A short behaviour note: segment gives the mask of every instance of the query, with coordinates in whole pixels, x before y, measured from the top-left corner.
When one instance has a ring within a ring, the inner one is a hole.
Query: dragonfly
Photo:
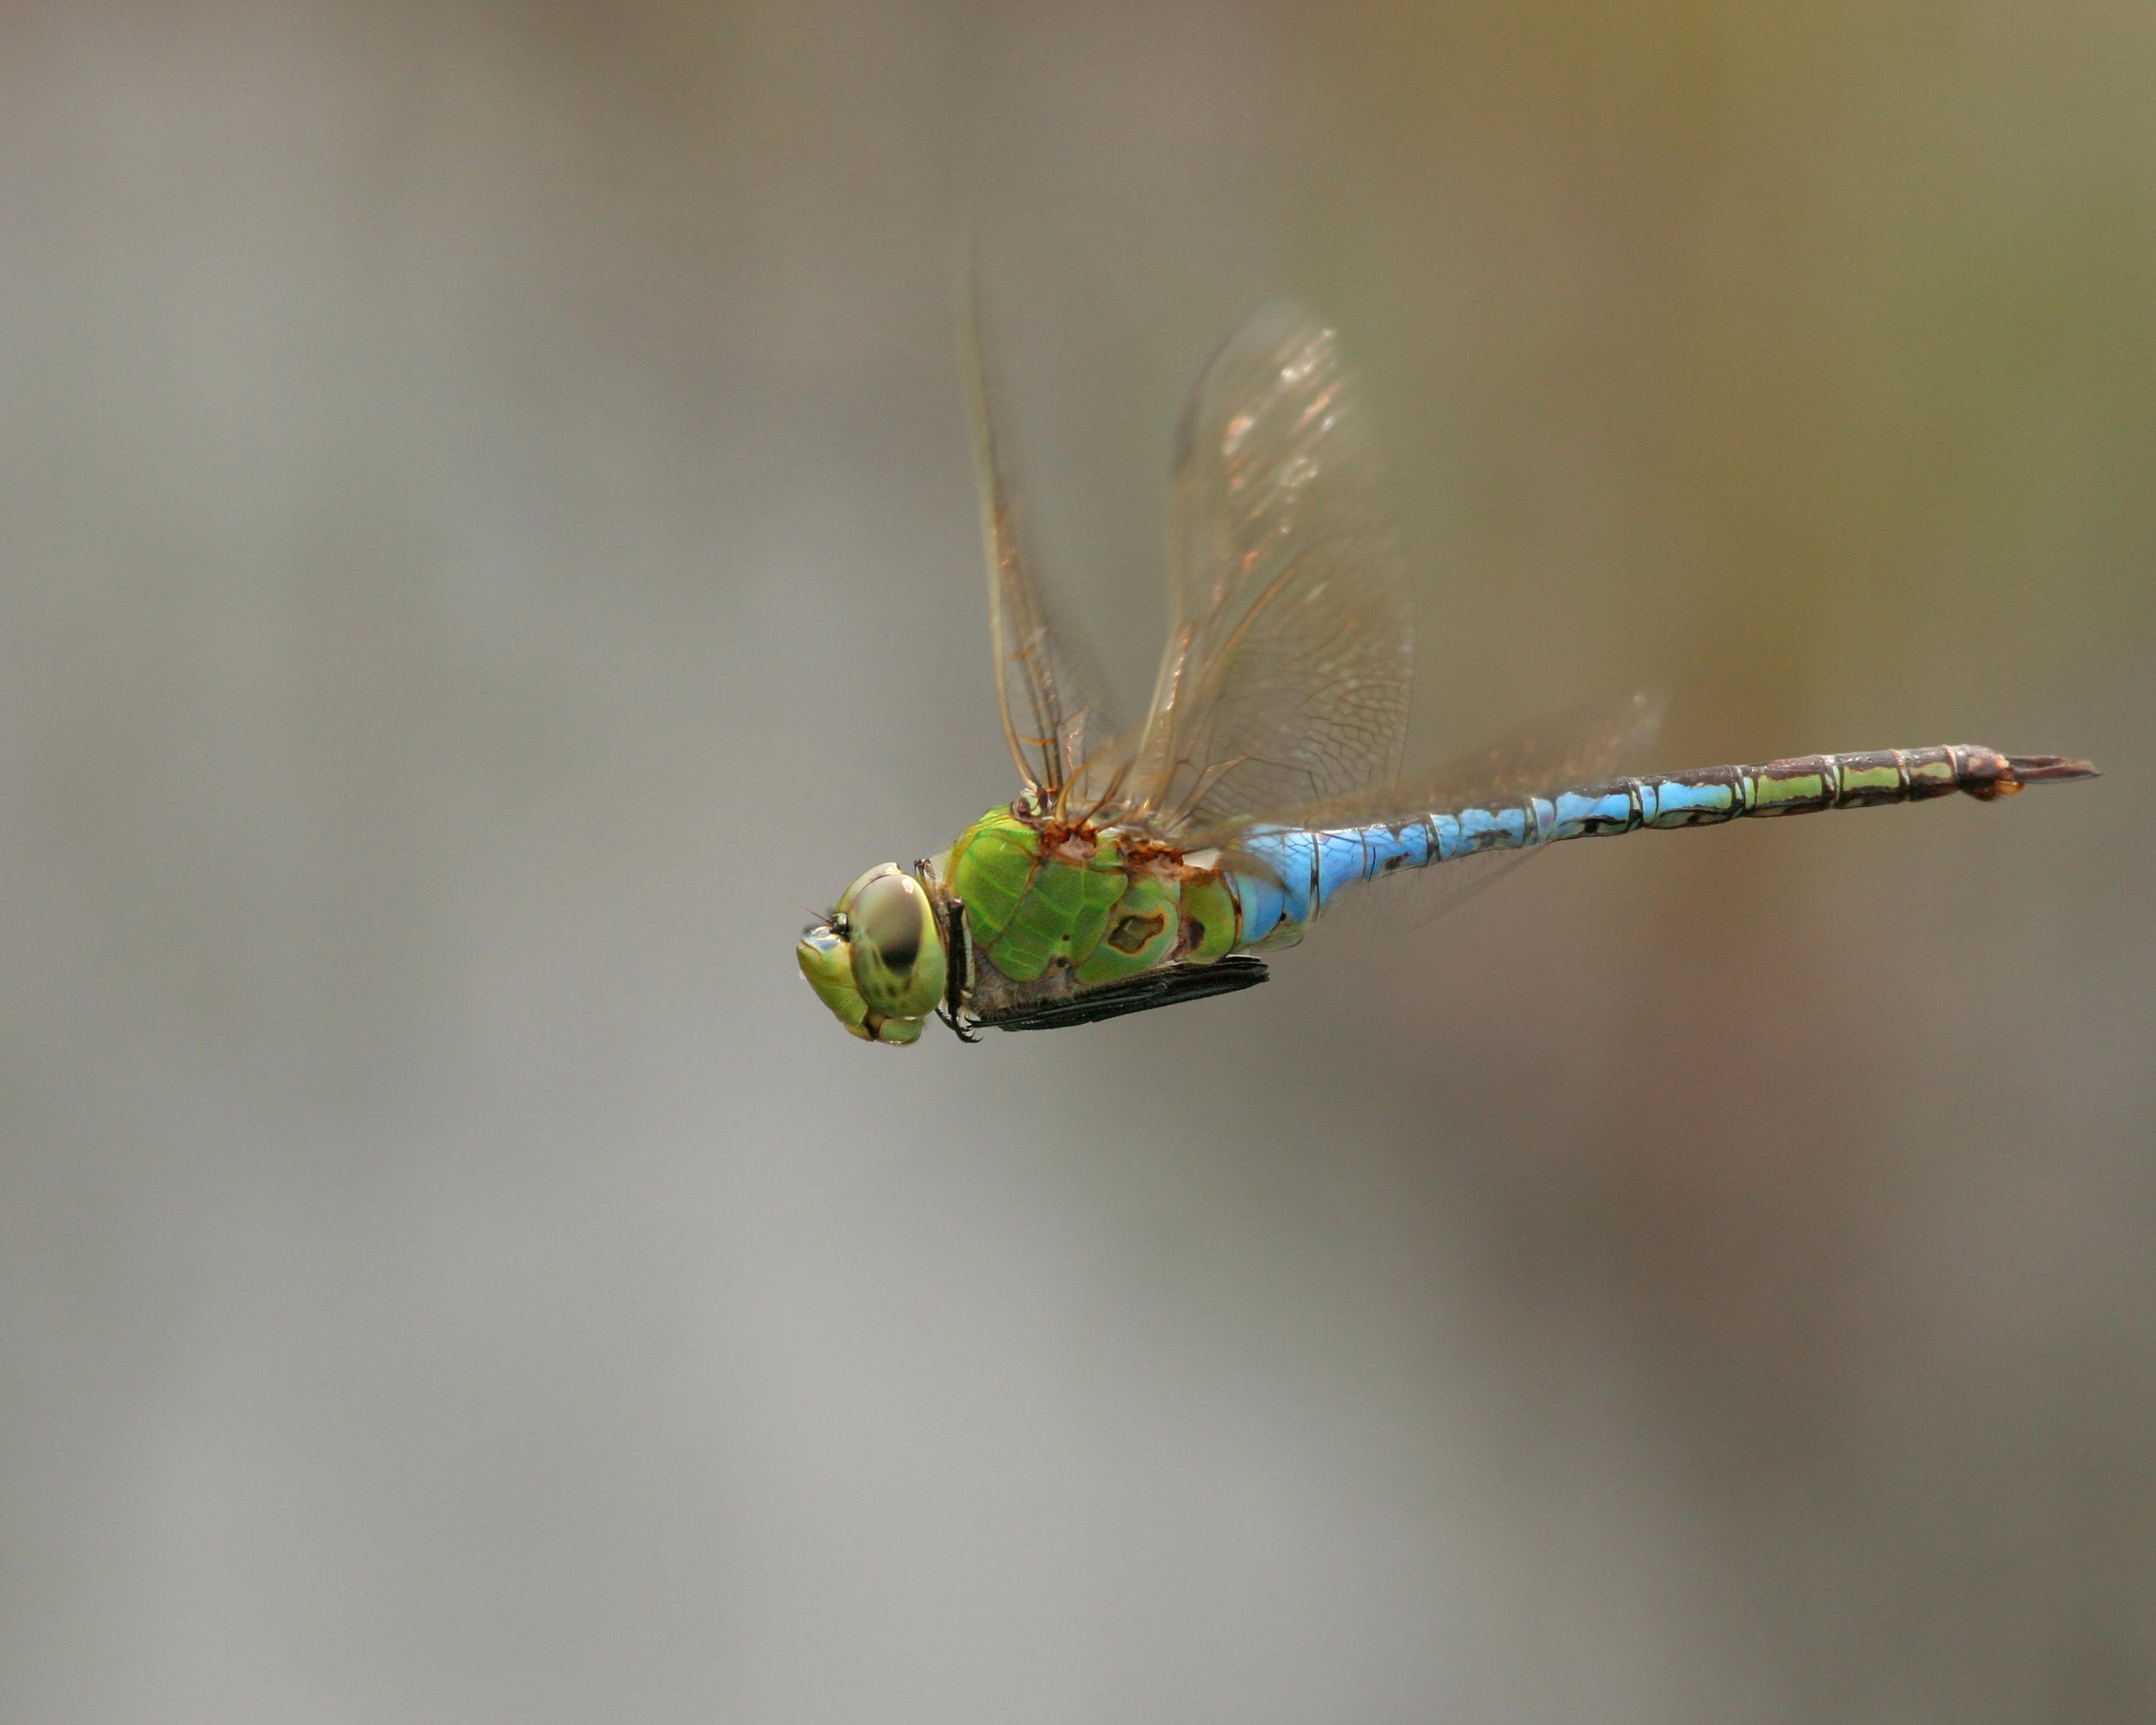
[[[1268,979],[1267,960],[1342,904],[1363,899],[1389,932],[1414,927],[1519,861],[1563,840],[1938,798],[1959,793],[1989,802],[2034,785],[2094,777],[2088,762],[1958,745],[1808,756],[1643,776],[1616,776],[1651,739],[1661,706],[1645,695],[1531,728],[1427,773],[1402,774],[1413,653],[1408,583],[1364,400],[1332,329],[1293,304],[1261,309],[1224,343],[1200,373],[1174,439],[1169,634],[1147,713],[1133,725],[1119,721],[1089,655],[1060,618],[1031,550],[977,310],[963,295],[961,342],[988,562],[995,690],[1020,790],[967,826],[942,855],[868,870],[798,942],[797,962],[815,993],[854,1036],[882,1045],[912,1045],[932,1015],[970,1042],[983,1029],[1062,1029],[1243,990]]]

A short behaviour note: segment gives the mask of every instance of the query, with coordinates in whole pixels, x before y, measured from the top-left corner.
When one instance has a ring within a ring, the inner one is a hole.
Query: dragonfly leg
[[[937,1015],[963,1043],[976,1044],[982,1040],[965,1022],[965,1004],[972,972],[970,936],[964,901],[954,895],[941,894],[947,950],[947,970],[944,1000],[937,1009]],[[925,860],[916,866],[927,880],[929,865]]]
[[[1235,954],[1209,964],[1173,963],[1121,982],[1088,989],[1064,998],[1019,1007],[978,1020],[983,1025],[1013,1031],[1070,1027],[1240,990],[1265,982],[1269,971],[1260,958]]]

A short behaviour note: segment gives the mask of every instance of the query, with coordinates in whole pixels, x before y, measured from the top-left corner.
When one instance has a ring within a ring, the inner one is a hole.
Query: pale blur
[[[2138,1721],[2156,1715],[2156,13],[2147,6],[1531,3],[1434,7],[352,4],[0,8],[0,904],[7,911],[0,1155],[0,1717],[10,1721],[1496,1722]],[[2093,756],[2103,781],[2024,797],[1569,846],[1409,942],[1315,939],[1256,994],[1065,1034],[884,1052],[843,1036],[794,971],[798,927],[868,865],[930,852],[1013,785],[995,719],[947,289],[963,230],[981,236],[1045,548],[1129,693],[1158,649],[1167,444],[1183,390],[1214,341],[1276,292],[1322,308],[1368,373],[1419,583],[1421,739],[1431,750],[1637,683],[1672,694],[1658,766],[1944,741]]]

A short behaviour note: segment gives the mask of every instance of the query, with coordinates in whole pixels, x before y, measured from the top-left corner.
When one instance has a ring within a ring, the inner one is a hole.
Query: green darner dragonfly
[[[1015,1030],[1077,1024],[1244,988],[1266,979],[1262,954],[1292,945],[1337,901],[1369,891],[1404,929],[1556,840],[1966,794],[1988,801],[2035,783],[2092,777],[2087,762],[1960,745],[1802,757],[1643,777],[1609,777],[1650,738],[1659,713],[1645,696],[1533,731],[1425,777],[1399,777],[1412,664],[1409,605],[1365,413],[1331,331],[1291,305],[1256,315],[1217,352],[1199,378],[1176,440],[1171,632],[1147,716],[1134,726],[1115,722],[1085,656],[1055,619],[1029,555],[975,320],[968,316],[964,345],[989,568],[996,680],[1004,730],[1024,788],[965,829],[948,851],[906,870],[887,863],[861,875],[796,947],[806,979],[852,1034],[880,1044],[911,1044],[933,1013],[968,1041],[982,1025]]]

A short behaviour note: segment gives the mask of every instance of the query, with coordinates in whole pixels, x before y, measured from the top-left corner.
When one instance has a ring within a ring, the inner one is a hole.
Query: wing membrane
[[[1364,410],[1332,332],[1301,309],[1283,304],[1258,313],[1218,352],[1199,379],[1179,434],[1173,485],[1175,525],[1171,630],[1149,717],[1117,788],[1123,811],[1172,834],[1223,833],[1256,811],[1339,796],[1390,777],[1397,768],[1407,720],[1412,646],[1410,608]]]
[[[1522,730],[1399,783],[1375,788],[1265,816],[1267,823],[1323,829],[1415,822],[1432,813],[1512,804],[1528,795],[1546,795],[1610,778],[1634,762],[1651,742],[1663,716],[1661,697],[1640,692],[1614,706],[1589,705]],[[1350,920],[1378,917],[1390,931],[1414,928],[1439,916],[1547,847],[1483,852],[1385,879],[1344,897]]]
[[[1081,769],[1117,731],[1092,660],[1051,608],[1026,540],[1020,500],[983,331],[977,276],[969,270],[960,295],[961,349],[987,555],[997,693],[1007,744],[1024,782],[1050,803],[1060,799]]]
[[[1417,819],[1428,814],[1512,801],[1525,794],[1545,794],[1609,777],[1650,743],[1661,719],[1665,704],[1658,696],[1640,691],[1615,704],[1588,704],[1512,732],[1491,743],[1450,759],[1431,771],[1397,782],[1266,814],[1267,822],[1326,829]]]

